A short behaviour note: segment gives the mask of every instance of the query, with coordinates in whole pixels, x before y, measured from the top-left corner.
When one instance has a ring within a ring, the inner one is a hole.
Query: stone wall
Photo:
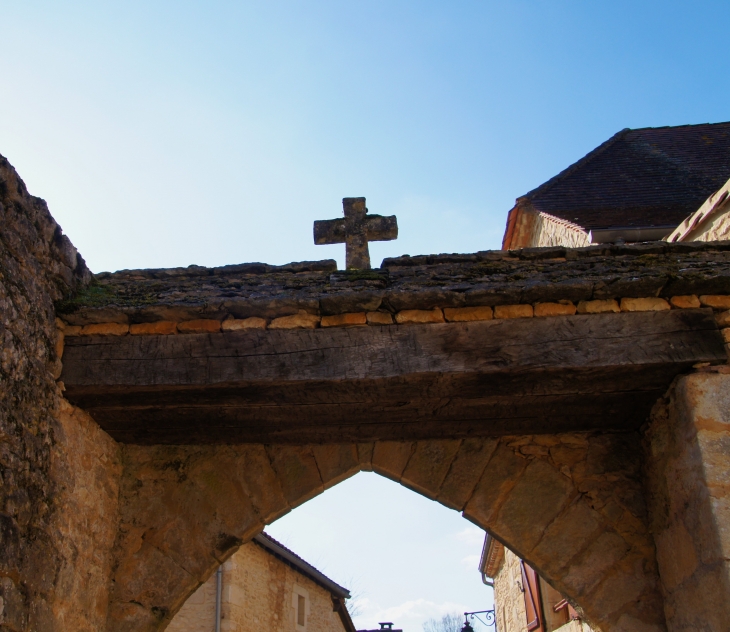
[[[509,550],[505,549],[503,562],[497,574],[494,578],[494,595],[496,626],[497,632],[526,632],[526,614],[524,598],[519,586],[522,582],[520,563],[520,558]]]
[[[647,467],[651,524],[655,537],[668,626],[672,632],[685,632],[727,630],[730,617],[730,461],[730,374],[707,372],[680,378],[666,399],[657,404],[646,439],[648,456]]]
[[[334,611],[330,593],[253,542],[244,545],[223,564],[222,585],[222,607],[221,632],[257,632],[264,630],[275,632],[290,632],[301,629],[296,624],[293,596],[296,590],[308,597],[308,611],[305,627],[308,632],[343,632],[344,628],[338,614]],[[213,628],[215,612],[216,578],[214,573],[186,602],[167,628],[166,632],[198,632]]]
[[[530,242],[526,247],[544,247],[561,246],[575,248],[589,246],[591,242],[587,233],[578,226],[544,213],[539,213],[534,226],[534,233],[531,237]]]
[[[527,632],[524,584],[521,571],[520,558],[508,549],[503,549],[502,556],[502,561],[494,578],[494,591],[496,626],[497,632]],[[574,619],[565,623],[568,616],[564,608],[555,613],[553,607],[565,599],[541,578],[540,585],[545,632],[599,632],[593,630],[590,625],[579,619]]]
[[[685,219],[667,238],[667,242],[709,242],[730,239],[730,179],[717,191],[710,196],[697,211]]]
[[[580,433],[479,439],[302,446],[124,446],[125,468],[120,492],[121,524],[115,551],[114,585],[107,629],[111,632],[151,631],[163,627],[218,566],[267,524],[331,486],[361,470],[373,470],[463,514],[507,544],[562,593],[570,596],[607,632],[661,632],[665,627],[652,538],[647,526],[640,467],[640,438],[633,434]]]
[[[726,204],[721,211],[715,214],[692,235],[692,241],[713,241],[726,240],[730,239],[730,204]]]
[[[63,402],[59,383],[61,346],[57,338],[53,303],[86,283],[90,275],[85,264],[51,216],[44,201],[29,195],[25,186],[7,160],[0,156],[0,387],[0,630],[100,630],[105,619],[110,561],[109,553],[116,529],[116,481],[120,471],[117,445],[86,416]]]

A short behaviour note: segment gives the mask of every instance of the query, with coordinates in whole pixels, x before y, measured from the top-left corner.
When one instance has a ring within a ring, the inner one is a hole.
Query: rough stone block
[[[177,328],[180,333],[190,334],[195,333],[216,333],[220,331],[221,327],[221,322],[217,320],[207,319],[195,319],[197,320],[184,321],[177,324]]]
[[[133,601],[126,602],[122,601],[112,601],[109,605],[108,613],[106,619],[107,627],[105,628],[115,632],[132,632],[143,631],[147,632],[153,630],[158,629],[160,624],[160,617],[158,612],[154,612],[150,609],[137,602]]]
[[[412,454],[414,445],[412,442],[383,441],[377,441],[373,450],[372,465],[374,471],[386,477],[399,482],[402,474]]]
[[[267,324],[266,319],[257,317],[249,317],[251,318],[239,319],[232,319],[224,320],[221,325],[221,331],[235,331],[249,329],[265,329]]]
[[[393,318],[391,314],[386,312],[372,311],[374,312],[367,312],[366,317],[367,323],[370,325],[389,325],[393,324]]]
[[[701,295],[699,298],[702,305],[716,309],[726,310],[730,309],[730,295]]]
[[[83,328],[82,326],[72,325],[66,325],[64,331],[64,335],[68,337],[77,336],[81,335],[81,332]]]
[[[621,311],[618,302],[614,299],[607,299],[603,300],[580,301],[577,307],[577,314],[583,314],[612,313],[617,313]]]
[[[63,331],[59,329],[56,332],[55,349],[55,353],[57,358],[62,358],[65,344],[65,336]]]
[[[640,556],[629,554],[618,564],[616,570],[607,573],[604,566],[599,577],[600,581],[591,598],[594,604],[594,611],[603,615],[604,620],[616,619],[628,605],[643,598],[653,599],[655,592],[655,588],[651,583],[651,576],[647,576],[645,569],[645,560]],[[663,623],[663,613],[659,612],[655,614],[654,620],[644,622],[650,624]],[[599,558],[598,563],[607,564],[609,559]],[[609,552],[608,557],[612,557]]]
[[[655,535],[657,550],[657,559],[661,572],[662,583],[669,592],[673,592],[676,588],[695,573],[699,562],[693,539],[682,522],[676,521],[663,531]]]
[[[722,337],[725,342],[726,343],[730,343],[730,328],[725,328],[721,330]]]
[[[495,439],[473,438],[468,438],[463,440],[446,476],[437,499],[441,503],[450,508],[462,511],[472,495],[477,484],[481,478],[487,464],[497,447],[499,442]]]
[[[367,321],[365,312],[356,312],[352,313],[347,313],[329,316],[323,316],[320,323],[320,327],[334,327],[357,326],[362,326],[367,324]]]
[[[441,308],[436,308],[431,310],[403,310],[396,313],[395,317],[397,324],[409,324],[432,323],[445,323],[443,314]]]
[[[194,587],[197,582],[194,577],[168,556],[149,543],[143,541],[140,548],[123,559],[119,561],[114,577],[112,600],[117,601],[136,602],[148,608],[171,601],[180,591],[180,586],[187,586]],[[156,581],[150,581],[152,577]]]
[[[724,327],[730,327],[730,310],[728,310],[716,315],[716,320],[719,326]]]
[[[526,304],[519,304],[515,305],[499,305],[494,308],[494,319],[503,319],[524,318],[533,317],[534,313],[533,306]]]
[[[538,543],[543,536],[545,525],[550,524],[563,509],[575,493],[571,480],[545,461],[538,459],[533,459],[508,493],[496,516],[488,524],[504,541],[518,543],[523,554],[527,555]],[[488,465],[487,475],[490,469]]]
[[[91,324],[83,326],[79,335],[108,335],[119,336],[128,334],[129,330],[129,326],[125,324],[115,323],[101,323],[97,324]],[[66,335],[70,335],[67,332]]]
[[[461,440],[432,440],[428,441],[418,441],[414,451],[401,478],[401,483],[427,497],[432,499],[436,497],[440,489],[441,485],[460,446]]]
[[[375,443],[357,443],[357,450],[358,460],[362,471],[373,471],[372,464],[372,459]]]
[[[653,297],[649,297],[645,298],[621,298],[621,312],[662,311],[671,309],[669,304],[665,299]]]
[[[273,468],[276,473],[285,497],[292,508],[299,505],[325,490],[320,476],[319,470],[311,448],[295,446],[268,446],[267,451]]]
[[[511,449],[503,445],[499,445],[491,456],[477,485],[463,512],[463,516],[483,528],[492,527],[492,518],[528,463],[527,459],[518,455]]]
[[[269,325],[269,329],[296,329],[300,328],[305,329],[312,329],[317,327],[320,322],[320,317],[300,310],[298,314],[276,318],[272,320]]]
[[[699,298],[695,295],[685,295],[683,296],[674,296],[670,298],[670,303],[672,307],[681,309],[685,309],[700,308],[701,304]]]
[[[356,444],[350,444],[338,445],[328,444],[326,445],[315,445],[312,449],[325,489],[331,487],[355,474],[360,471],[360,465]]]
[[[162,335],[177,334],[177,323],[170,321],[157,321],[159,322],[147,323],[143,323],[130,325],[129,330],[130,334],[135,335],[151,335],[155,334]]]
[[[238,446],[233,449],[227,449],[226,454],[230,453],[233,460],[229,462],[219,456],[216,460],[222,463],[231,472],[231,476],[240,483],[241,487],[250,499],[257,513],[264,524],[269,524],[289,511],[289,507],[264,446],[255,444]]]
[[[573,303],[566,301],[567,302],[549,303],[537,303],[534,307],[534,317],[541,317],[565,315],[572,315],[576,313],[576,308]]]
[[[531,559],[542,568],[552,573],[558,574],[561,569],[570,564],[571,560],[593,539],[603,525],[600,515],[588,505],[583,498],[577,498],[546,529],[542,538],[531,554]]]
[[[493,311],[492,307],[486,306],[480,306],[478,307],[446,308],[444,310],[445,319],[450,322],[464,322],[490,320],[493,318]]]

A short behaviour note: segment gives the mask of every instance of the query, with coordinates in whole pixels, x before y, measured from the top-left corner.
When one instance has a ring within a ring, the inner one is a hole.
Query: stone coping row
[[[97,276],[88,286],[56,303],[56,311],[68,324],[80,326],[113,322],[124,324],[166,321],[245,319],[254,316],[268,321],[303,311],[324,316],[377,311],[393,314],[406,310],[421,310],[559,302],[566,299],[576,304],[583,301],[649,297],[669,298],[682,295],[730,295],[730,250],[713,243],[684,252],[666,252],[663,244],[632,245],[626,255],[623,247],[596,247],[593,256],[576,259],[558,256],[566,253],[564,248],[542,248],[514,257],[500,251],[463,255],[444,255],[402,258],[379,270],[333,270],[306,262],[299,272],[273,270],[263,264],[245,264],[224,268],[196,269],[192,276],[180,270],[131,271]]]
[[[634,256],[683,254],[709,250],[718,251],[730,251],[730,241],[700,242],[683,242],[673,243],[658,241],[626,244],[603,244],[574,248],[560,246],[523,248],[514,250],[490,250],[473,253],[447,253],[415,256],[405,255],[383,259],[380,269],[445,264],[474,263],[503,260],[535,261],[548,260],[575,260],[611,256]],[[213,267],[194,265],[185,267],[150,269],[130,269],[113,272],[102,272],[94,275],[99,281],[114,277],[136,279],[166,279],[178,277],[203,277],[245,274],[256,275],[279,273],[328,272],[337,272],[337,262],[331,259],[326,260],[293,262],[282,265],[273,265],[260,262],[254,262]]]
[[[251,317],[243,319],[229,318],[224,320],[208,319],[198,319],[175,322],[163,320],[155,322],[128,324],[113,322],[89,324],[84,326],[70,325],[59,319],[58,326],[65,336],[107,335],[158,335],[204,333],[213,333],[254,329],[305,329],[378,325],[398,325],[480,321],[496,319],[505,319],[627,312],[658,311],[707,307],[717,311],[716,319],[723,330],[724,341],[730,344],[730,295],[681,295],[667,299],[656,297],[632,298],[581,301],[576,304],[568,300],[544,303],[452,308],[436,308],[425,310],[412,309],[399,311],[393,314],[382,311],[358,312],[322,316],[302,311],[286,316],[270,319]]]

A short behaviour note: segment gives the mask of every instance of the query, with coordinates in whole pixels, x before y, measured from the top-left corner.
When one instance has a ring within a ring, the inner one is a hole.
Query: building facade
[[[700,208],[681,223],[667,238],[669,242],[692,241],[715,241],[730,240],[730,179],[719,190],[710,195]]]
[[[497,632],[596,632],[582,618],[564,596],[549,584],[532,568],[518,556],[488,534],[485,541],[480,562],[480,570],[486,583],[493,584],[494,590],[495,622]]]
[[[722,186],[730,175],[730,123],[708,124],[622,130],[578,161],[535,189],[518,198],[509,213],[502,248],[506,250],[548,246],[581,247],[600,243],[653,241],[664,239],[708,198]]]
[[[263,532],[243,546],[221,566],[220,583],[216,573],[188,599],[167,628],[167,632],[214,632],[220,612],[219,628],[221,632],[258,632],[263,629],[272,632],[354,632],[355,628],[345,606],[345,599],[350,597],[348,590],[335,583],[288,549]]]

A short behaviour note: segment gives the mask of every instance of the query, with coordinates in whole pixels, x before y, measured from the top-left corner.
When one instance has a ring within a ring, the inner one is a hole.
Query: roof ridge
[[[688,124],[677,125],[651,126],[644,127],[638,128],[626,128],[627,130],[632,131],[658,130],[663,129],[675,129],[689,127],[711,126],[724,125],[730,125],[730,121],[721,121],[719,122],[711,123],[711,122]]]
[[[620,139],[632,132],[639,132],[651,130],[674,129],[707,126],[713,126],[730,125],[730,121],[711,123],[688,124],[676,126],[668,126],[633,128],[624,128],[574,163],[569,166],[542,184],[516,199],[516,204],[525,199],[530,200],[539,194],[545,193],[558,183],[571,174],[591,161],[596,157],[612,146]]]
[[[269,552],[275,555],[283,553],[289,558],[296,558],[286,560],[292,565],[297,566],[300,572],[328,590],[332,591],[333,588],[339,589],[340,597],[349,598],[350,594],[348,589],[340,585],[280,542],[264,531],[263,531],[252,538],[256,543],[269,550]],[[281,549],[281,551],[277,553],[276,548]],[[266,539],[268,542],[261,542]]]
[[[531,199],[539,193],[544,193],[566,177],[592,160],[614,144],[629,132],[634,131],[629,128],[624,128],[585,155],[577,161],[542,184],[516,199],[516,205],[525,199]]]

